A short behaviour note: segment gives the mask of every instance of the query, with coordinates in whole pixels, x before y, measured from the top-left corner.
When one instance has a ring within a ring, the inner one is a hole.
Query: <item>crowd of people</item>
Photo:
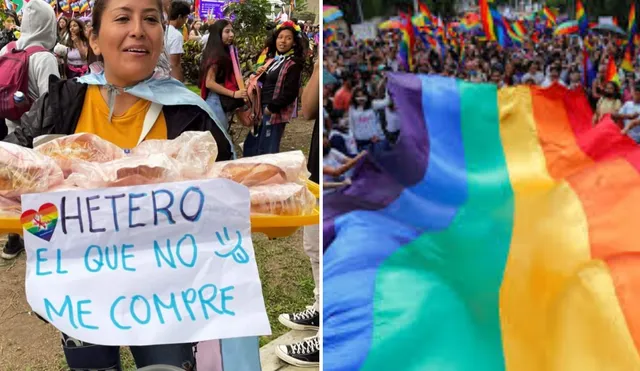
[[[604,115],[611,114],[619,121],[622,131],[640,144],[640,123],[637,119],[640,112],[640,72],[638,58],[633,61],[634,71],[621,69],[625,49],[622,36],[591,33],[584,41],[576,35],[555,36],[550,29],[545,33],[531,32],[523,44],[518,46],[502,47],[496,42],[489,42],[470,33],[459,32],[455,37],[456,43],[441,43],[438,48],[423,44],[418,37],[413,54],[413,73],[436,74],[477,83],[490,83],[499,86],[534,85],[546,88],[554,84],[585,91],[594,111],[594,126]],[[392,147],[399,134],[400,126],[393,100],[386,88],[386,75],[393,72],[408,72],[407,63],[398,57],[402,35],[398,30],[379,30],[375,39],[359,40],[346,29],[327,33],[335,37],[324,46],[324,68],[330,79],[325,79],[324,96],[324,183],[337,186],[348,182],[348,172],[354,165],[353,159],[365,150],[375,155]],[[614,58],[620,83],[608,76],[607,68],[610,58]]]
[[[234,158],[234,146],[228,134],[230,117],[254,108],[249,124],[253,127],[243,145],[245,157],[279,152],[285,127],[298,112],[303,66],[309,57],[309,41],[314,39],[317,46],[318,29],[309,23],[300,26],[294,19],[279,23],[267,36],[263,55],[256,57],[259,69],[250,72],[253,83],[246,86],[235,55],[233,25],[225,19],[203,21],[196,18],[189,3],[178,0],[95,0],[90,18],[69,18],[57,14],[46,1],[26,2],[19,16],[7,10],[0,34],[0,67],[11,62],[1,56],[18,51],[27,51],[28,62],[22,66],[28,73],[28,90],[0,98],[4,101],[12,101],[20,94],[25,94],[24,114],[10,117],[0,107],[0,140],[28,147],[34,147],[34,139],[47,134],[69,135],[80,132],[94,133],[124,149],[135,147],[154,104],[162,107],[153,126],[143,139],[172,139],[187,131],[210,131],[216,140],[218,149],[217,162]],[[73,370],[101,369],[120,370],[119,347],[88,344],[63,334],[63,348],[68,366]],[[280,322],[294,329],[319,329],[319,229],[318,225],[305,228],[304,247],[311,261],[316,285],[315,303],[301,312],[281,315]],[[195,370],[194,343],[131,347],[138,367],[161,364]],[[182,57],[187,40],[201,41],[205,45],[201,63],[201,97],[197,97],[183,84]],[[275,352],[286,362],[306,366],[319,364],[319,338],[315,336],[299,343],[280,346]],[[2,259],[15,259],[25,248],[20,235],[10,235],[2,251]],[[303,113],[309,119],[317,118],[318,95],[305,91],[306,102],[302,102]],[[309,163],[312,180],[319,181],[319,150],[312,141]],[[5,68],[0,71],[0,81],[16,81],[14,69]],[[308,89],[318,89],[320,83],[317,64]]]

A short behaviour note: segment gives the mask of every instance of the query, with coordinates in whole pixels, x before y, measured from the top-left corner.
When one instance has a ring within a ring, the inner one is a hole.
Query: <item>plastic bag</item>
[[[63,173],[59,166],[51,159],[31,149],[7,143],[0,142],[0,196],[4,197],[13,198],[17,197],[23,194],[44,192],[56,185],[61,183],[64,179]]]
[[[249,187],[264,185],[275,184],[296,183],[304,185],[309,178],[310,174],[307,169],[306,160],[302,151],[292,151],[283,153],[264,155],[239,159],[232,161],[215,163],[208,175],[209,178],[226,178]]]
[[[122,159],[100,164],[94,163],[89,163],[75,164],[73,168],[73,173],[67,178],[78,187],[86,189],[154,184],[166,182],[171,182],[183,180],[181,176],[180,165],[177,161],[163,154],[157,154],[148,156],[130,156]]]
[[[155,154],[164,154],[178,161],[182,167],[181,171],[184,179],[200,179],[204,177],[214,164],[218,155],[218,149],[217,144],[211,132],[206,131],[204,132],[186,132],[182,134],[174,140],[148,140],[143,142],[132,150],[132,155],[137,156],[147,156]]]
[[[65,177],[69,176],[72,170],[74,163],[81,162],[103,163],[123,158],[125,157],[124,151],[117,146],[93,134],[83,133],[57,138],[47,142],[35,148],[36,151],[54,159],[64,172]]]
[[[278,184],[258,186],[249,188],[251,200],[251,214],[266,214],[284,216],[295,216],[311,214],[316,204],[316,200],[313,194],[303,185],[295,183],[289,183],[285,184]]]
[[[21,214],[21,204],[19,200],[20,199],[16,199],[0,197],[0,217],[19,217]]]

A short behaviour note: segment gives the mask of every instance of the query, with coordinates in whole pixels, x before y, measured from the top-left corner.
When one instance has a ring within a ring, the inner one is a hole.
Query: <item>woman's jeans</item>
[[[209,106],[213,112],[215,120],[219,125],[223,129],[227,132],[229,131],[229,122],[228,118],[227,113],[225,113],[223,109],[220,101],[220,97],[215,93],[209,92],[207,97],[206,102]]]
[[[63,349],[68,366],[73,371],[97,370],[112,371],[121,371],[120,352],[120,347],[116,346],[108,346],[96,345],[85,343],[62,334],[62,341]],[[196,370],[195,365],[195,357],[193,349],[194,344],[170,344],[166,345],[140,346],[130,346],[137,368],[153,365],[169,365],[179,367],[185,370],[191,371]]]
[[[286,125],[286,123],[272,124],[270,123],[271,115],[263,115],[263,119],[257,130],[257,135],[254,136],[253,132],[249,133],[244,143],[243,152],[243,157],[250,157],[259,155],[280,153],[280,145]]]
[[[356,140],[358,151],[361,152],[366,150],[374,157],[379,155],[389,150],[390,150],[390,145],[388,140],[382,139],[375,143],[369,140]]]

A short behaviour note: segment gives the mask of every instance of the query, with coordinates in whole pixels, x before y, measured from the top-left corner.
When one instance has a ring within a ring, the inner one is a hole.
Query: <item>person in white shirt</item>
[[[385,149],[388,143],[381,125],[377,111],[382,110],[388,105],[388,101],[382,100],[372,100],[365,90],[361,88],[356,88],[354,92],[348,114],[349,116],[349,127],[355,138],[358,146],[358,151],[367,150],[375,154]]]
[[[543,83],[544,79],[544,74],[540,71],[540,67],[538,62],[536,61],[532,61],[529,70],[529,72],[524,75],[522,79],[522,81],[527,81],[528,79],[532,79],[535,85],[539,85]]]
[[[181,64],[181,59],[184,52],[183,46],[184,44],[183,34],[179,31],[185,24],[190,13],[190,7],[188,3],[181,1],[172,1],[169,17],[169,24],[165,39],[165,49],[169,56],[169,59],[171,71],[171,76],[179,81],[184,82],[184,77]]]
[[[618,113],[612,115],[612,118],[617,121],[624,120],[624,126],[622,133],[632,138],[636,143],[640,143],[640,120],[637,118],[640,117],[640,83],[635,85],[634,99],[625,103],[620,109]]]
[[[550,87],[552,85],[556,83],[566,87],[566,84],[560,78],[561,68],[555,65],[552,65],[549,69],[549,74],[541,85],[544,88]]]

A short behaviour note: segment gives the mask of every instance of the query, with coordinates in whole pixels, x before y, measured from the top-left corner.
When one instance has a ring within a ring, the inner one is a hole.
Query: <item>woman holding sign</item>
[[[49,92],[36,101],[31,110],[22,117],[21,124],[6,140],[23,146],[32,147],[35,138],[50,134],[66,135],[83,132],[93,133],[127,150],[147,139],[172,139],[187,131],[210,131],[216,140],[218,148],[218,162],[234,158],[231,142],[215,116],[204,101],[181,84],[165,75],[153,73],[163,49],[162,0],[96,0],[93,9],[93,28],[90,38],[90,54],[97,62],[91,66],[92,73],[75,80],[62,81],[52,78]],[[73,370],[120,370],[119,347],[87,344],[63,334],[63,347],[68,365]],[[137,366],[142,367],[158,364],[172,365],[187,370],[196,369],[192,343],[131,347]]]

